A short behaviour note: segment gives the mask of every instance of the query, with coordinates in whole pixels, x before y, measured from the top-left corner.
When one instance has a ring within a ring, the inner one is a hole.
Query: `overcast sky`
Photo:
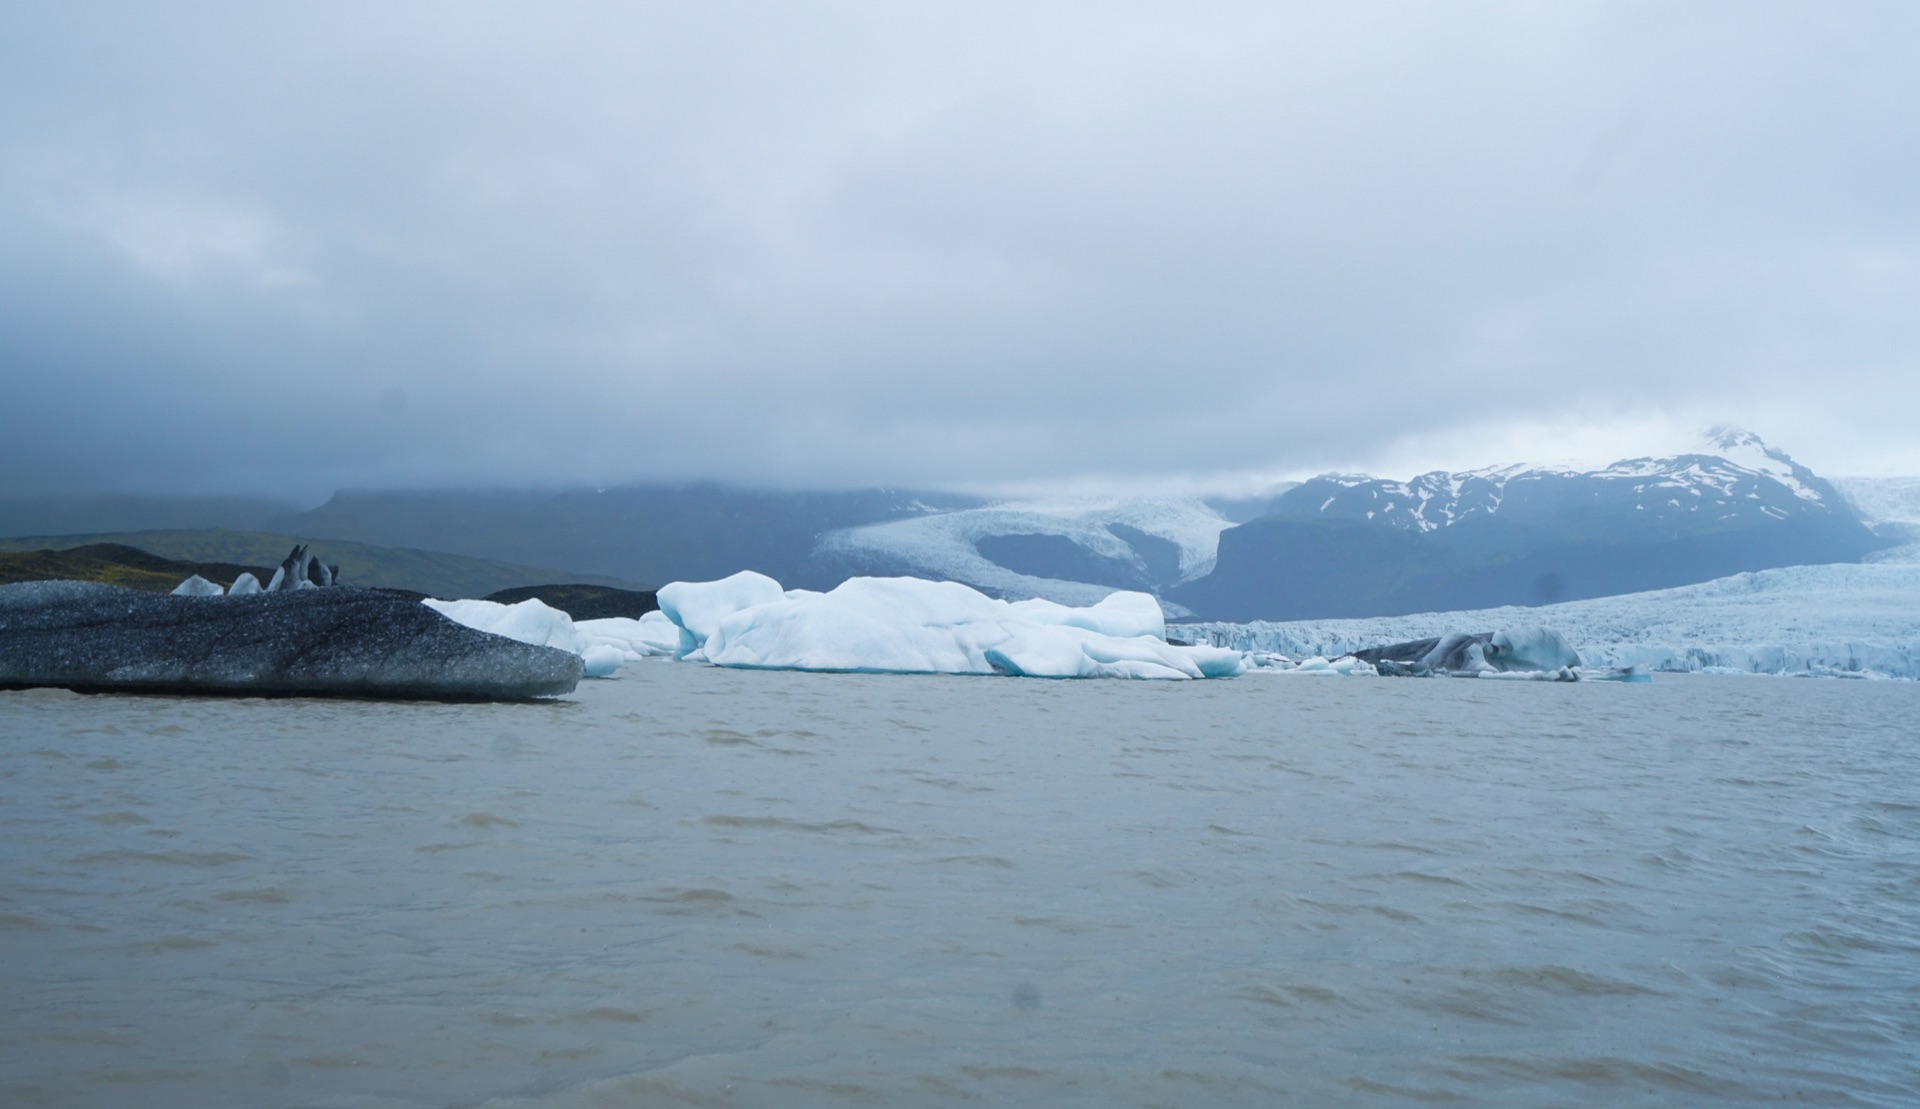
[[[1236,489],[1331,468],[1403,476],[1431,467],[1626,456],[1680,444],[1708,423],[1742,423],[1826,474],[1920,472],[1920,4],[1897,3],[909,4],[488,4],[13,4],[0,17],[0,468],[11,494],[102,489],[323,495],[338,486],[545,485],[693,478],[790,485]]]

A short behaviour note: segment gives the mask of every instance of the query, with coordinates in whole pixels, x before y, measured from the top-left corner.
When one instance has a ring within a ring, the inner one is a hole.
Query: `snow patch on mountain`
[[[1590,666],[1633,666],[1662,671],[1730,671],[1761,674],[1920,678],[1920,560],[1799,566],[1739,574],[1691,586],[1535,607],[1517,607],[1361,619],[1245,623],[1170,624],[1168,635],[1189,642],[1298,657],[1333,657],[1353,650],[1461,631],[1487,631],[1524,624],[1549,626],[1561,632]]]
[[[1806,483],[1812,474],[1784,452],[1767,446],[1758,436],[1743,429],[1719,426],[1708,433],[1709,442],[1720,457],[1747,471],[1763,475],[1785,486],[1803,500],[1819,502],[1824,499],[1819,491]]]

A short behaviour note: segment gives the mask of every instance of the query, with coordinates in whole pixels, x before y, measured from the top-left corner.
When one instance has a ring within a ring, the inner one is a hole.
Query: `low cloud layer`
[[[1910,162],[1920,143],[1920,83],[1910,59],[1920,11],[1903,4],[1479,4],[1111,6],[684,5],[48,6],[11,14],[0,47],[0,460],[15,493],[104,490],[319,493],[341,486],[539,485],[695,478],[789,485],[1247,485],[1300,471],[1483,464],[1547,449],[1618,455],[1710,422],[1745,423],[1827,472],[1920,472],[1920,200]]]

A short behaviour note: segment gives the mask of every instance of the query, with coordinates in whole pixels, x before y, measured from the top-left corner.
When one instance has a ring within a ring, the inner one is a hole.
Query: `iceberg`
[[[197,574],[193,574],[183,581],[171,591],[171,595],[195,597],[218,597],[225,595],[225,590],[218,584],[208,580]]]
[[[557,648],[582,657],[586,677],[611,677],[621,665],[675,652],[681,641],[681,629],[659,612],[650,612],[640,619],[613,617],[575,622],[567,613],[532,598],[513,604],[469,599],[448,601],[428,598],[421,603],[461,625],[526,644]]]
[[[1575,670],[1582,666],[1582,659],[1558,631],[1535,625],[1523,625],[1491,633],[1454,633],[1358,650],[1354,655],[1391,675],[1436,673],[1467,675]]]
[[[724,579],[700,583],[676,582],[661,587],[656,594],[659,611],[681,630],[675,654],[684,657],[696,650],[717,630],[721,621],[739,611],[787,598],[787,593],[778,582],[769,576],[752,571],[742,571]]]
[[[1167,644],[1163,612],[1150,594],[1114,592],[1096,604],[1078,607],[1037,599],[1007,603],[961,584],[912,578],[851,578],[829,592],[787,591],[766,575],[744,572],[716,582],[670,584],[657,591],[662,612],[681,630],[679,657],[726,667],[850,672],[988,674],[1056,678],[1195,679],[1236,676],[1245,669],[1239,651]]]
[[[1249,652],[1245,657],[1249,671],[1259,673],[1333,677],[1352,676],[1376,676],[1381,672],[1371,664],[1351,654],[1342,655],[1332,659],[1316,656],[1297,661],[1287,657],[1267,652]]]

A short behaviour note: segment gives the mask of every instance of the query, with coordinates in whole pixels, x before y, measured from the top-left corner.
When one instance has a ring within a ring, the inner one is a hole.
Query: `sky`
[[[592,485],[696,478],[775,486],[1242,493],[1327,469],[1387,475],[1512,462],[1593,461],[1686,449],[1710,424],[1745,425],[1824,474],[1920,474],[1920,5],[1897,3],[908,4],[348,3],[320,5],[86,3],[9,6],[0,19],[0,469],[10,494],[243,493],[314,499],[338,488]]]

